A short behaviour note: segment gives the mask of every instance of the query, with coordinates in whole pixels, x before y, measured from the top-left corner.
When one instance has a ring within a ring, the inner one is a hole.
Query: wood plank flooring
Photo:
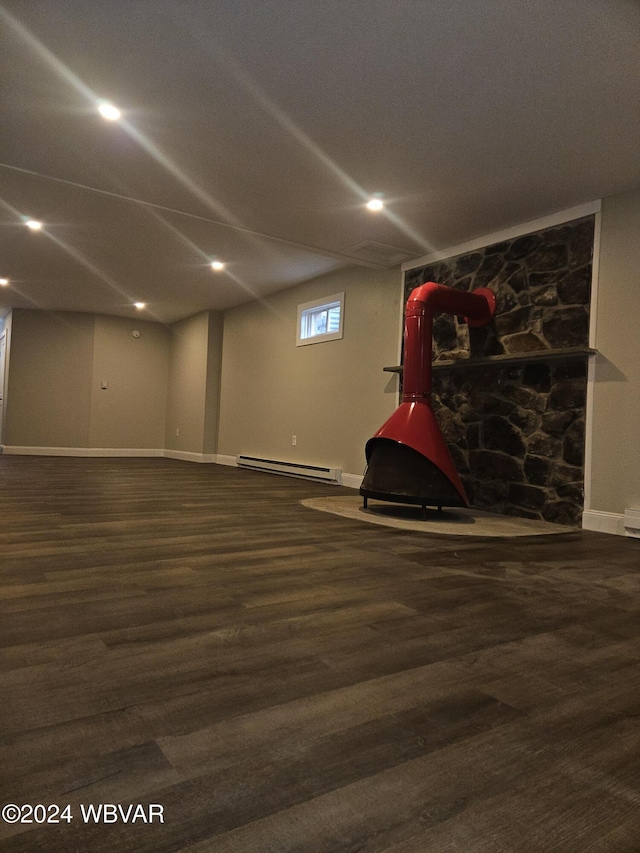
[[[507,540],[427,535],[340,518],[300,506],[302,498],[340,493],[340,488],[230,468],[159,459],[79,459],[0,456],[0,803],[70,805],[70,824],[0,824],[0,851],[118,853],[584,853],[637,853],[640,849],[640,541],[585,532]],[[83,822],[81,806],[106,803],[162,805],[164,823]]]

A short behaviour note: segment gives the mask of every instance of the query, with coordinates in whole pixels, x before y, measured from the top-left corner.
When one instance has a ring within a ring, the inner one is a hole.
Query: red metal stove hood
[[[463,316],[470,326],[483,326],[491,320],[495,313],[496,300],[493,291],[485,288],[467,292],[428,282],[414,289],[408,299],[405,312],[403,396],[401,405],[367,443],[365,449],[368,466],[360,493],[367,497],[400,502],[427,505],[469,506],[468,499],[431,406],[432,376],[432,342],[433,316],[436,311]],[[396,470],[389,476],[395,457],[397,467],[421,465],[421,457],[431,463],[444,479],[444,487],[435,494],[426,493],[434,486],[427,486],[424,494],[416,487],[414,473],[407,472],[407,486],[403,489],[402,474]],[[397,452],[400,447],[409,449],[420,455],[413,459],[404,452]],[[376,455],[386,457],[376,468]],[[392,481],[388,488],[384,477]]]

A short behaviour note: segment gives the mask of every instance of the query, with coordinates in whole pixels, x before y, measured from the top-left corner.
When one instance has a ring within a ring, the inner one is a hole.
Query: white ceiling
[[[159,0],[0,0],[2,97],[0,105],[0,275],[11,278],[11,286],[0,289],[0,316],[13,306],[133,315],[132,300],[147,301],[149,318],[171,322],[207,308],[224,309],[364,258],[379,264],[412,258],[640,184],[640,2],[633,0]],[[106,123],[95,111],[96,98],[107,98],[125,110],[121,123]],[[362,205],[372,193],[383,193],[387,210],[373,215]],[[45,231],[33,235],[23,226],[24,215],[44,220]],[[207,263],[216,256],[229,263],[224,273],[213,273]]]

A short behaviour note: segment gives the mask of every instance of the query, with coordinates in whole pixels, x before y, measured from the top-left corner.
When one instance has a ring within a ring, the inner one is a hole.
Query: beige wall
[[[217,453],[218,447],[219,413],[224,323],[224,318],[222,312],[209,312],[209,339],[207,359],[207,378],[206,392],[207,406],[205,412],[205,419],[203,453],[208,454]]]
[[[91,398],[91,374],[92,370],[95,320],[93,315],[69,312],[59,313],[14,309],[12,315],[10,366],[8,377],[3,444],[42,447],[88,447]]]
[[[593,392],[593,417],[590,509],[620,514],[628,507],[640,508],[640,189],[604,199],[602,209],[602,224],[598,281],[595,346],[598,351]]]
[[[361,474],[365,465],[364,444],[397,406],[397,380],[394,374],[383,373],[383,367],[397,363],[400,326],[400,270],[382,271],[350,267],[278,293],[262,302],[254,302],[225,312],[218,453],[231,456],[242,453],[343,469],[344,473]],[[296,347],[297,304],[345,291],[344,339]],[[292,434],[297,436],[297,445],[292,447]]]
[[[1,389],[3,392],[3,400],[0,409],[0,446],[4,440],[2,438],[5,427],[6,405],[9,366],[10,362],[10,347],[12,319],[12,312],[9,312],[6,316],[0,319],[0,336],[5,335],[5,354],[4,369],[0,376]]]
[[[125,448],[158,449],[164,446],[170,339],[169,330],[161,324],[117,317],[98,315],[95,319],[94,351],[92,377],[89,446],[96,448]],[[102,381],[106,382],[107,390],[101,388]],[[133,337],[133,331],[139,331],[139,337]]]
[[[218,412],[222,334],[222,314],[213,312],[203,312],[171,326],[171,347],[165,448],[185,452],[212,454],[216,452],[217,444]]]
[[[160,324],[128,319],[69,312],[56,313],[21,309],[12,311],[11,344],[3,444],[9,446],[150,449],[163,448],[164,442],[169,354],[169,330]],[[108,382],[108,390],[100,390],[101,379]],[[131,334],[134,329],[140,330],[140,338],[134,338]]]

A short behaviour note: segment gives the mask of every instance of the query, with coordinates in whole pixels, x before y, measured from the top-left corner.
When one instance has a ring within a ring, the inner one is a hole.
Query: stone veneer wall
[[[580,523],[583,506],[585,411],[587,356],[562,351],[588,347],[589,311],[594,218],[588,217],[408,271],[405,277],[405,300],[414,288],[428,280],[467,291],[489,286],[497,295],[497,315],[489,326],[474,330],[451,315],[438,315],[434,321],[434,368],[433,407],[472,505],[497,512],[575,525]],[[487,361],[492,356],[513,356],[513,362],[503,360]]]

